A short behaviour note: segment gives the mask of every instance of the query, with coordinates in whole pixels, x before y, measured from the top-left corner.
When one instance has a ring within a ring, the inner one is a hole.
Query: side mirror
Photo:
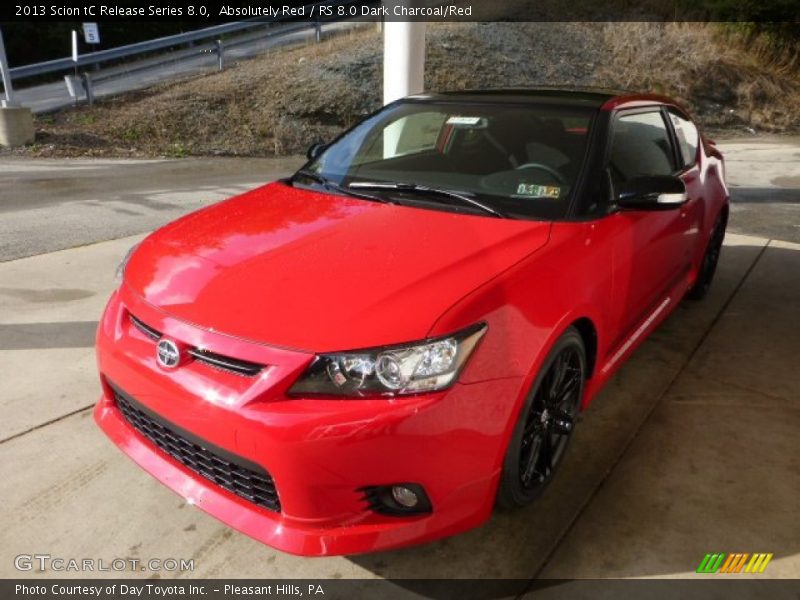
[[[615,201],[620,208],[628,210],[667,210],[680,206],[686,202],[687,198],[685,186],[682,180],[675,176],[643,176],[631,180],[622,185]]]
[[[312,160],[316,158],[327,148],[327,144],[321,143],[313,143],[309,148],[306,155],[309,160]]]

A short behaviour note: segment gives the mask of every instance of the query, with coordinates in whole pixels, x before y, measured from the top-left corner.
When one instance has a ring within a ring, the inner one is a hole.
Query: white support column
[[[424,91],[425,46],[425,36],[426,24],[422,22],[401,22],[386,20],[383,27],[384,45],[384,104],[388,104],[398,99]],[[404,120],[400,119],[384,130],[383,149],[385,159],[395,155],[403,132]],[[393,7],[398,4],[410,6],[414,4],[415,0],[387,0],[383,3],[392,15]]]
[[[425,34],[426,24],[422,22],[397,22],[387,20],[384,25],[384,105],[408,95],[420,93],[424,90],[425,47]],[[387,2],[387,6],[391,7],[395,3]]]

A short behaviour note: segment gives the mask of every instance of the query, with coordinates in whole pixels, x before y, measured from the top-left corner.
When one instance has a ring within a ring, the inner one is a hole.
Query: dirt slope
[[[323,43],[274,53],[237,64],[228,70],[155,87],[100,102],[93,108],[70,109],[37,119],[37,144],[17,152],[42,156],[87,155],[96,156],[277,155],[300,153],[313,141],[326,140],[381,105],[381,35],[371,27]],[[587,85],[663,92],[679,98],[694,112],[707,131],[732,133],[797,131],[800,120],[800,84],[796,73],[783,73],[760,64],[747,52],[727,44],[714,25],[641,23],[437,23],[428,25],[427,90],[536,85]]]

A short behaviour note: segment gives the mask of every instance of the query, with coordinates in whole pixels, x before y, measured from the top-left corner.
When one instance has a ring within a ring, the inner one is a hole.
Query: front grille
[[[260,506],[276,512],[280,512],[280,504],[273,479],[263,468],[247,460],[211,445],[165,421],[139,404],[129,396],[115,389],[114,393],[116,402],[121,412],[130,425],[160,449],[189,469],[230,492]]]
[[[256,375],[263,370],[264,365],[259,364],[214,353],[198,347],[188,348],[188,353],[196,360],[206,365],[217,369],[236,374],[251,377]],[[163,335],[160,331],[148,325],[134,315],[129,313],[129,322],[146,336],[154,341],[160,340]]]

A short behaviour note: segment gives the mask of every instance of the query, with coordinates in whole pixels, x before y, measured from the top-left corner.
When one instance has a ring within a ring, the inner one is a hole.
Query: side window
[[[609,165],[610,176],[615,187],[633,178],[652,175],[670,175],[676,170],[673,161],[672,148],[666,125],[660,111],[628,114],[620,114],[614,126]]]
[[[693,122],[685,117],[670,109],[669,114],[678,143],[682,160],[682,167],[687,167],[693,165],[696,161],[698,142],[699,144],[699,134],[697,129]]]

